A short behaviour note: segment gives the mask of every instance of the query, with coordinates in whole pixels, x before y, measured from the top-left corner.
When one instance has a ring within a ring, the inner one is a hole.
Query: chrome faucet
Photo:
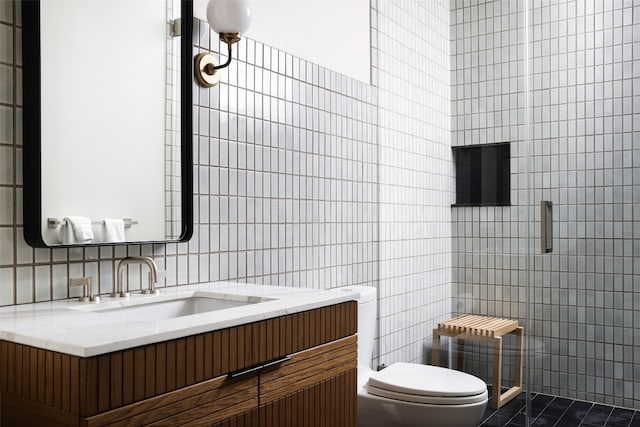
[[[127,298],[130,296],[128,284],[127,285],[127,291],[124,290],[124,270],[127,265],[136,263],[140,264],[144,264],[148,266],[150,271],[149,276],[148,289],[142,291],[143,294],[159,294],[159,290],[155,289],[155,284],[158,280],[158,271],[157,266],[152,258],[139,256],[131,256],[123,259],[118,263],[117,272],[116,287],[111,295],[113,297],[118,297]]]
[[[92,288],[92,279],[91,275],[86,277],[72,278],[69,279],[69,288],[76,286],[81,286],[83,290],[83,296],[79,297],[79,302],[88,302],[99,303],[101,299],[99,295],[94,295]]]

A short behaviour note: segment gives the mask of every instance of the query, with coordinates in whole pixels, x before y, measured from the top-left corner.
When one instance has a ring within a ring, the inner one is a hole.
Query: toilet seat
[[[438,405],[462,405],[482,402],[487,400],[488,396],[486,384],[480,379],[467,373],[439,367],[409,363],[398,362],[383,370],[372,374],[368,382],[367,390],[370,394],[391,399],[409,402]]]

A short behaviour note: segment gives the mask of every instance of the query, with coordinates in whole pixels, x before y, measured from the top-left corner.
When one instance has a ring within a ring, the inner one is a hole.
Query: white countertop
[[[103,297],[99,304],[83,303],[73,300],[55,301],[5,307],[0,308],[0,339],[77,356],[87,357],[239,325],[353,300],[359,295],[347,289],[322,290],[224,282],[164,288],[159,296],[132,294],[128,300]],[[259,297],[271,300],[236,307],[161,320],[137,320],[127,319],[127,315],[115,310],[101,312],[87,310],[138,304],[146,301],[155,302],[193,295],[197,292],[214,292],[223,298],[241,295]]]

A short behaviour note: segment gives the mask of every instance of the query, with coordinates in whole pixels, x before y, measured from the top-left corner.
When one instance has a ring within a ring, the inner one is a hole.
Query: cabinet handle
[[[292,359],[288,356],[284,356],[284,357],[267,362],[263,365],[262,365],[261,369],[265,369],[267,368],[274,367],[275,366],[291,360]]]
[[[290,356],[286,356],[261,364],[257,365],[241,370],[236,371],[229,373],[227,377],[230,379],[235,379],[253,374],[263,369],[270,368],[290,360]]]
[[[241,370],[232,372],[227,375],[228,379],[235,379],[252,374],[257,372],[261,369],[263,365],[257,365]]]

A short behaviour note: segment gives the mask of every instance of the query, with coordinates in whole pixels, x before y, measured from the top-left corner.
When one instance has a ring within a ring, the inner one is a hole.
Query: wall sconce
[[[228,59],[223,65],[217,65],[213,57],[210,53],[206,52],[198,54],[195,58],[195,76],[198,82],[201,86],[209,88],[218,84],[220,77],[215,71],[226,67],[231,63],[232,57],[232,45],[240,40],[240,35],[246,31],[250,22],[250,9],[248,0],[209,0],[207,7],[207,19],[212,30],[219,34],[221,40],[227,44],[228,48]]]

